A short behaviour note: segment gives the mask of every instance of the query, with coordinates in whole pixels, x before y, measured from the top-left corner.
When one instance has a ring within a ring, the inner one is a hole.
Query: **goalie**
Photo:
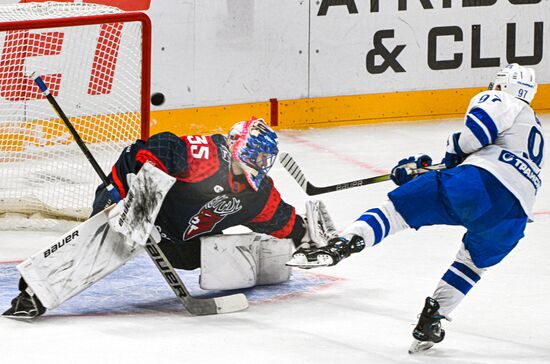
[[[146,141],[139,140],[124,149],[108,176],[122,197],[127,196],[132,179],[145,163],[150,163],[176,180],[165,196],[155,221],[156,228],[151,234],[174,268],[192,270],[201,267],[200,285],[204,289],[234,289],[251,287],[258,284],[271,284],[283,282],[290,278],[290,269],[284,265],[290,257],[295,246],[310,242],[310,236],[315,235],[317,242],[323,238],[318,229],[317,218],[311,211],[324,211],[324,205],[309,203],[310,229],[306,228],[306,219],[296,213],[295,208],[283,201],[272,180],[267,175],[275,160],[278,150],[277,135],[261,118],[235,123],[227,136],[217,134],[206,136],[179,136],[166,132],[155,135]],[[3,315],[31,318],[41,315],[47,310],[22,277],[19,284],[20,293],[12,302],[12,306]],[[113,203],[105,185],[100,185],[96,192],[92,215],[98,214]],[[257,233],[269,234],[272,238],[257,234],[221,235],[222,230],[242,224]],[[132,228],[110,223],[112,228],[127,235]],[[119,203],[110,213],[111,220],[120,215],[123,204]]]

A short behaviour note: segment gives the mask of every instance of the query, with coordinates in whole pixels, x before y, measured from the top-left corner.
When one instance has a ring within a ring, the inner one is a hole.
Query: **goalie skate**
[[[45,308],[40,301],[34,294],[30,288],[28,288],[20,293],[17,297],[12,300],[10,308],[1,315],[4,317],[19,320],[25,321],[29,321],[45,313],[46,309]]]

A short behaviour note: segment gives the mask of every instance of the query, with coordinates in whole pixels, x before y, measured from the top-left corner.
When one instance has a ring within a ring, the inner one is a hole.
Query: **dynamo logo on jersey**
[[[532,183],[535,189],[535,194],[541,185],[541,180],[538,176],[529,165],[528,163],[513,153],[505,150],[500,153],[499,160],[512,166],[520,173]]]

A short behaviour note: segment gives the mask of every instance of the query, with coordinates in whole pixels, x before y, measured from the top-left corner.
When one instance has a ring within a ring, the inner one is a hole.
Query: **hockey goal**
[[[0,5],[0,229],[64,229],[67,221],[81,221],[89,216],[96,186],[101,182],[67,130],[38,88],[28,77],[33,71],[40,74],[106,174],[124,147],[139,138],[148,138],[149,128],[150,52],[151,27],[148,17],[141,13],[125,13],[116,8],[101,5],[46,2],[8,5]]]

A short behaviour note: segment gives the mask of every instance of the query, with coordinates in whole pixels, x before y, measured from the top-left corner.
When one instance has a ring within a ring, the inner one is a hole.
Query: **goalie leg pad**
[[[261,235],[262,239],[260,242],[261,247],[260,254],[260,266],[258,272],[258,281],[257,285],[263,285],[283,283],[289,280],[291,275],[291,268],[285,265],[287,261],[291,258],[294,247],[294,242],[290,239],[279,239],[265,235]]]
[[[52,309],[79,293],[115,270],[143,250],[139,246],[126,242],[127,238],[111,229],[108,220],[108,215],[112,206],[94,216],[66,233],[43,249],[18,265],[17,268],[29,286],[45,307]]]
[[[254,234],[237,234],[233,235],[216,235],[205,237],[201,237],[201,264],[200,287],[206,290],[225,290],[247,288],[255,286],[257,282],[258,265],[260,248],[259,242],[260,238]]]
[[[260,234],[248,233],[250,234],[216,235],[201,238],[201,268],[200,285],[202,289],[211,290],[226,290],[248,288],[258,285],[282,283],[290,279],[291,269],[285,266],[285,262],[290,258],[294,243],[289,239],[278,239]]]

